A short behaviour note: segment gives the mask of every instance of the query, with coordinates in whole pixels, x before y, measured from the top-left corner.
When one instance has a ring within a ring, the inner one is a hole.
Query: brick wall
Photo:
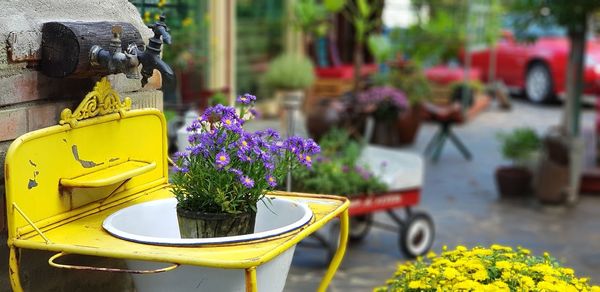
[[[99,1],[77,0],[47,1],[43,0],[10,1],[0,9],[0,42],[4,44],[18,42],[8,49],[5,45],[0,46],[0,164],[3,165],[7,149],[13,140],[24,133],[57,124],[60,113],[66,107],[74,109],[99,78],[70,80],[49,78],[40,73],[36,68],[41,36],[40,29],[43,22],[60,20],[105,21],[123,21],[133,23],[147,41],[151,33],[145,26],[135,8],[126,0],[107,0]],[[50,254],[46,252],[24,250],[21,257],[21,281],[26,291],[124,291],[133,290],[129,275],[94,272],[66,271],[49,267],[47,263]],[[153,77],[147,87],[141,88],[140,80],[129,80],[120,74],[108,77],[114,88],[121,93],[122,97],[128,96],[132,98],[134,108],[147,107],[157,107],[162,109],[162,93],[155,89],[160,86],[160,76]],[[8,263],[8,256],[4,192],[4,168],[0,167],[0,266],[6,267]],[[124,266],[121,261],[83,257],[74,257],[70,261],[99,266]],[[0,291],[11,291],[7,267],[0,269]],[[28,61],[15,60],[14,55],[27,56]],[[27,37],[14,38],[14,34]]]

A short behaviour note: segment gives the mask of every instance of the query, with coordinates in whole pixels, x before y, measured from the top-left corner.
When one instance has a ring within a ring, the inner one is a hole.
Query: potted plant
[[[264,77],[265,84],[276,91],[276,100],[279,100],[282,107],[296,111],[300,108],[305,96],[304,90],[311,86],[315,81],[314,67],[311,61],[303,55],[286,53],[277,57],[271,62],[267,71]],[[285,125],[285,116],[281,115],[283,125]]]
[[[541,146],[541,142],[536,132],[530,128],[518,128],[509,133],[499,133],[498,138],[501,142],[501,153],[504,158],[512,161],[512,165],[497,168],[495,175],[499,193],[503,196],[511,197],[522,196],[530,192],[532,181],[531,163]]]
[[[303,192],[340,195],[349,196],[372,194],[383,192],[387,190],[387,185],[371,172],[368,166],[359,162],[361,148],[358,142],[351,140],[349,133],[341,129],[333,128],[319,141],[322,151],[311,168],[297,168],[293,173],[294,188]]]
[[[408,101],[403,91],[390,86],[375,86],[359,94],[356,105],[359,110],[373,117],[375,121],[375,125],[372,140],[375,143],[390,146],[395,146],[398,142],[396,133],[397,129],[397,122],[399,114],[408,107]]]
[[[449,250],[444,246],[441,254],[437,256],[432,252],[424,259],[419,259],[415,262],[408,262],[399,266],[394,276],[386,282],[385,286],[375,288],[375,292],[396,291],[600,291],[600,286],[590,286],[588,278],[578,278],[573,269],[562,266],[555,258],[546,253],[541,256],[532,255],[529,250],[522,248],[513,249],[513,248],[493,244],[490,248],[476,247],[469,249],[463,246],[457,246],[455,250]]]
[[[397,131],[398,141],[401,145],[412,144],[416,137],[423,118],[423,102],[429,99],[431,93],[431,89],[428,81],[420,68],[416,64],[408,62],[402,62],[394,69],[391,75],[391,81],[394,86],[404,91],[407,97],[409,105],[406,109],[400,113],[397,123]]]
[[[247,132],[243,129],[244,122],[253,116],[253,104],[257,97],[248,94],[237,97],[237,103],[241,105],[238,115],[235,108],[221,105],[207,108],[201,117],[194,121],[188,128],[190,146],[183,152],[175,153],[175,172],[172,177],[172,190],[177,200],[177,214],[182,238],[191,238],[220,237],[253,233],[257,202],[265,200],[265,194],[275,187],[289,169],[294,169],[300,166],[311,167],[313,157],[321,150],[313,140],[294,137],[282,140],[277,132],[270,129],[253,133]]]
[[[349,131],[333,128],[319,140],[322,150],[311,169],[299,168],[293,172],[294,189],[299,191],[322,194],[331,194],[352,197],[358,197],[368,195],[374,195],[385,192],[388,188],[387,184],[383,182],[379,176],[373,174],[372,170],[365,163],[361,163],[359,159],[361,148],[358,142],[352,140]],[[350,217],[350,224],[349,239],[356,242],[361,240],[367,235],[371,225],[373,213]],[[333,255],[336,245],[329,246],[329,258]]]

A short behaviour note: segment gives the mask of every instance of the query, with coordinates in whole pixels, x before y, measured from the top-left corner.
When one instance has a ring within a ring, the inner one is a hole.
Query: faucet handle
[[[147,26],[152,29],[154,33],[154,38],[158,40],[162,37],[162,41],[167,44],[171,44],[171,35],[170,35],[168,27],[164,21],[165,21],[166,17],[164,13],[160,15],[159,20],[152,25]]]
[[[120,38],[121,35],[123,30],[121,26],[119,25],[116,25],[112,26],[112,31],[113,37],[118,38]]]

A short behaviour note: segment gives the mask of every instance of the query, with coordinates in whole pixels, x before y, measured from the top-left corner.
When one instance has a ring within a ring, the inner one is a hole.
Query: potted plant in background
[[[186,238],[220,237],[252,233],[254,229],[254,219],[256,215],[257,203],[262,200],[265,204],[265,194],[280,182],[289,169],[294,169],[302,165],[310,168],[313,156],[321,150],[313,140],[294,137],[282,140],[277,132],[270,129],[253,133],[246,132],[243,128],[244,122],[253,116],[253,105],[256,98],[248,93],[237,98],[237,102],[241,104],[240,115],[235,108],[219,105],[207,108],[201,117],[196,120],[188,127],[190,147],[183,152],[178,152],[175,157],[175,172],[172,177],[172,190],[177,200],[177,211],[181,237]]]
[[[358,196],[373,195],[387,191],[388,186],[380,177],[375,175],[366,163],[362,163],[359,158],[362,148],[359,143],[351,139],[350,133],[344,129],[333,128],[318,141],[322,150],[311,169],[298,168],[292,173],[294,185],[294,189],[303,192],[322,194],[329,194],[346,196],[350,198]],[[367,234],[371,225],[373,213],[351,216],[349,237],[350,241],[358,241],[364,238]],[[329,256],[333,254],[334,248],[330,245]]]
[[[536,132],[530,128],[518,128],[509,133],[502,133],[498,134],[498,138],[501,142],[501,153],[504,158],[512,161],[512,165],[498,168],[495,173],[496,181],[499,192],[502,196],[511,197],[517,197],[525,195],[531,191],[532,181],[532,165],[541,146],[541,142]]]
[[[265,82],[267,86],[275,90],[276,94],[276,100],[282,106],[279,108],[294,108],[297,112],[304,99],[305,95],[304,91],[314,83],[315,77],[313,64],[308,58],[302,55],[286,53],[275,58],[269,65],[269,67],[264,77]],[[283,125],[285,125],[285,111],[281,116]],[[301,119],[297,114],[295,118]]]
[[[423,119],[423,102],[427,101],[431,95],[431,89],[428,81],[420,68],[414,63],[401,61],[394,67],[390,78],[393,85],[405,92],[409,105],[406,109],[400,113],[397,123],[397,130],[398,142],[402,145],[415,143],[414,142]]]
[[[360,93],[358,96],[356,105],[359,110],[373,117],[375,121],[374,130],[372,140],[373,143],[391,146],[397,145],[398,141],[397,133],[397,122],[399,114],[408,107],[408,101],[403,91],[390,86],[374,86],[367,90]]]
[[[489,248],[477,247],[469,249],[463,246],[457,246],[455,250],[448,250],[445,245],[442,252],[438,257],[432,252],[424,259],[419,259],[415,262],[409,262],[399,265],[398,269],[394,276],[386,282],[385,286],[375,288],[375,292],[396,291],[600,291],[600,286],[590,286],[588,278],[578,278],[573,269],[562,266],[558,261],[547,253],[542,256],[532,255],[529,250],[522,248],[515,250],[510,247],[493,245]]]

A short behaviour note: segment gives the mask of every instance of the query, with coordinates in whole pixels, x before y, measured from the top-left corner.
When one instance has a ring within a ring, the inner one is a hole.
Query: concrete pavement
[[[496,167],[506,162],[501,158],[495,136],[498,131],[508,131],[515,127],[530,126],[542,133],[560,121],[561,106],[541,106],[518,100],[513,103],[513,111],[505,112],[492,107],[455,131],[473,152],[474,159],[470,162],[463,159],[453,145],[447,144],[437,165],[427,161],[420,209],[426,211],[434,218],[436,230],[434,251],[438,252],[444,244],[452,247],[460,244],[471,246],[497,243],[514,246],[520,245],[530,249],[537,254],[547,251],[575,270],[577,275],[592,277],[592,283],[600,284],[600,196],[582,196],[580,202],[573,207],[539,205],[533,198],[514,200],[500,200],[495,189],[494,172]],[[350,246],[340,269],[333,280],[330,291],[370,291],[373,287],[384,284],[386,279],[392,276],[398,263],[406,260],[398,249],[398,234],[379,229],[372,229],[363,243]],[[285,291],[315,291],[324,273],[326,252],[322,249],[317,249],[300,246],[297,250],[288,278]],[[414,146],[398,150],[421,153],[437,127],[432,124],[424,124]],[[595,114],[592,110],[586,110],[583,116],[583,128],[592,128]],[[378,213],[375,219],[383,222],[390,221],[384,213]]]

